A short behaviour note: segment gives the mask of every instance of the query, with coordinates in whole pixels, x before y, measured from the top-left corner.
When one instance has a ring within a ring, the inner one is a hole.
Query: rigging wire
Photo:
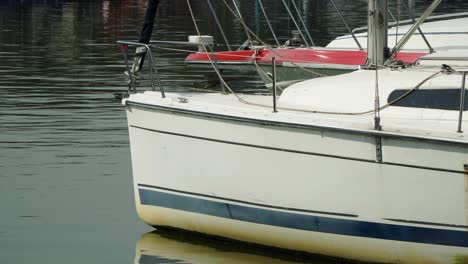
[[[395,46],[398,42],[399,25],[399,24],[401,12],[401,4],[400,0],[397,0],[397,14],[396,27],[395,42]]]
[[[301,14],[301,13],[296,5],[294,0],[292,0],[290,1],[295,9],[296,12],[300,21],[301,22],[304,29],[313,47],[315,44],[311,36],[309,31],[306,26]]]
[[[442,1],[443,0],[434,0],[431,4],[421,16],[415,23],[402,38],[395,46],[392,50],[390,56],[391,57],[395,55],[401,51],[401,50],[409,40],[416,30],[420,29],[419,30],[420,34],[422,32],[419,27],[432,13]],[[424,36],[423,39],[427,39]]]
[[[241,102],[248,104],[248,102],[246,101],[234,92],[231,88],[225,81],[220,72],[213,61],[209,55],[208,58],[209,60],[222,85],[227,89]],[[190,1],[191,0],[186,0],[192,20],[194,24],[195,29],[199,37],[203,48],[206,54],[208,54],[209,53],[206,47],[207,45],[204,41],[202,37],[195,18]]]
[[[379,117],[380,115],[380,111],[392,105],[405,98],[412,93],[420,88],[423,84],[441,74],[446,73],[444,69],[432,74],[423,80],[410,90],[404,94],[392,101],[382,106],[376,107],[371,110],[359,112],[347,112],[327,111],[323,111],[300,109],[296,108],[284,107],[278,107],[278,109],[292,111],[310,113],[324,114],[339,115],[349,115],[353,116],[360,115],[372,114],[379,110]],[[271,108],[273,106],[264,104],[250,102],[246,100],[233,91],[231,87],[227,84],[211,58],[212,57],[208,56],[211,64],[221,82],[229,92],[233,94],[237,98],[239,102],[250,105],[267,108]],[[191,7],[190,0],[186,0],[188,5],[189,11],[196,30],[198,35],[201,36],[198,26]],[[200,38],[204,50],[208,55],[207,45],[202,38]],[[452,72],[449,74],[453,74]]]
[[[272,34],[274,39],[278,46],[282,46],[281,45],[275,33],[268,17],[266,13],[265,9],[263,5],[262,0],[258,0],[258,4],[259,3],[263,14],[265,18],[269,28]]]
[[[407,7],[410,19],[415,23],[416,21],[415,16],[414,3],[415,2],[410,0],[408,3],[404,1],[403,2],[406,6]],[[417,28],[419,29],[417,29],[419,33],[429,50],[429,53],[433,53],[434,51],[434,50],[429,41],[420,27]]]
[[[311,47],[310,46],[302,32],[302,31],[297,23],[297,22],[294,17],[285,0],[281,0],[285,8],[290,16],[292,21],[299,32],[302,38],[302,39],[307,47]]]
[[[401,100],[405,98],[412,93],[417,90],[428,81],[444,73],[451,74],[455,74],[452,72],[448,73],[443,69],[432,74],[423,80],[414,87],[404,94],[392,101],[376,109],[375,108],[371,110],[359,112],[347,112],[327,111],[323,111],[300,109],[296,108],[282,107],[278,107],[278,109],[292,111],[308,113],[326,114],[337,115],[347,115],[351,116],[371,114],[376,111],[380,111],[389,107]],[[267,108],[271,108],[271,105],[262,104],[250,102],[241,97],[233,91],[231,87],[227,85],[221,74],[212,61],[211,57],[209,57],[210,62],[213,68],[218,76],[220,80],[231,93],[237,98],[239,102],[250,105]],[[199,30],[191,7],[190,0],[186,0],[187,2],[192,19],[193,22],[198,35],[201,36],[201,34]],[[207,54],[206,45],[201,37],[201,39],[203,48]]]
[[[355,42],[358,47],[359,50],[364,50],[361,45],[359,41],[357,39],[354,33],[351,29],[346,21],[338,8],[333,0],[329,0],[332,4],[334,8],[337,12],[340,18]]]
[[[397,20],[389,8],[388,10],[388,14],[390,15],[394,22],[397,22]]]
[[[304,71],[317,76],[320,77],[324,77],[328,75],[326,75],[300,65],[293,61],[286,58],[274,50],[275,49],[267,48],[269,46],[263,41],[246,25],[245,21],[241,20],[237,15],[235,11],[227,4],[226,0],[221,0],[234,17],[239,20],[246,30],[250,32],[250,34],[264,46],[274,54],[279,58],[283,59],[283,60],[288,62],[292,65]],[[252,59],[255,60],[255,57]]]
[[[217,25],[220,30],[221,33],[224,40],[229,51],[231,51],[231,48],[223,29],[219,21],[215,11],[212,5],[210,0],[206,0],[214,18]]]
[[[272,106],[250,102],[241,97],[236,93],[233,90],[225,81],[215,63],[209,55],[208,57],[211,65],[219,79],[221,84],[222,85],[231,93],[237,98],[239,102],[249,105],[257,106],[262,107],[266,107],[270,108]],[[208,51],[206,47],[207,46],[202,37],[197,24],[196,21],[191,5],[190,0],[186,0],[192,20],[194,24],[195,29],[197,33],[200,38],[202,46],[206,54],[208,54]],[[221,0],[225,3],[226,3],[225,0]]]
[[[241,24],[244,28],[244,30],[248,31],[250,36],[252,36],[263,45],[267,46],[265,45],[268,45],[260,39],[246,24],[244,20],[240,17],[238,15],[230,6],[226,1],[227,0],[221,0],[228,10]]]
[[[241,21],[241,24],[245,25],[245,21],[239,9],[237,3],[236,5],[236,0],[232,0],[232,2],[236,10],[239,17],[239,21]],[[254,44],[248,30],[244,27],[245,32],[247,36],[248,42],[251,44],[249,45],[254,45]]]

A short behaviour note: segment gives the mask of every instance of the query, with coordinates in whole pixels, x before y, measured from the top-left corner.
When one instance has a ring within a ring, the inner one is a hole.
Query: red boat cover
[[[302,63],[332,64],[349,65],[361,65],[365,64],[367,53],[366,51],[356,50],[342,50],[320,49],[312,49],[296,48],[292,49],[280,48],[274,48],[276,49],[250,50],[231,51],[221,52],[216,52],[215,56],[218,62],[238,64],[239,63],[251,63],[254,59],[259,63],[270,63],[273,57],[275,57],[277,63],[287,62]],[[428,53],[408,52],[401,52],[397,54],[396,59],[400,60],[406,63],[413,63],[419,58],[427,54]],[[201,53],[192,53],[186,58],[186,62],[191,63],[197,63],[209,62],[209,59],[213,59],[213,54]]]

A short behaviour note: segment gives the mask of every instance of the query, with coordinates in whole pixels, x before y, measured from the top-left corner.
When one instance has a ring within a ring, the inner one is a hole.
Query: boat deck
[[[194,114],[218,116],[233,119],[251,120],[262,123],[273,123],[309,127],[322,127],[326,129],[351,131],[408,137],[429,139],[468,144],[468,136],[464,133],[457,132],[458,118],[458,111],[442,111],[450,113],[441,114],[441,111],[429,109],[409,109],[405,107],[391,107],[381,111],[381,120],[382,130],[377,132],[374,128],[374,114],[350,115],[316,113],[309,111],[299,111],[282,109],[279,103],[278,112],[274,113],[272,96],[266,95],[251,95],[241,94],[237,97],[231,94],[227,95],[214,93],[210,94],[202,93],[166,93],[166,98],[162,98],[159,92],[148,91],[140,94],[133,94],[129,99],[124,99],[123,103],[153,108],[162,108]],[[416,118],[404,118],[407,111],[417,111]],[[462,124],[464,128],[468,125],[468,118],[464,116]]]

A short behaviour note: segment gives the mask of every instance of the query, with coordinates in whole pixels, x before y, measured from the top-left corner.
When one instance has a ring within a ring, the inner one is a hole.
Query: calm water
[[[74,1],[52,0],[0,0],[0,263],[133,263],[135,259],[141,263],[293,263],[297,262],[334,263],[323,259],[313,259],[213,241],[195,236],[162,232],[147,234],[153,229],[140,222],[134,211],[129,144],[124,109],[114,97],[114,92],[125,92],[123,59],[118,48],[114,43],[120,39],[132,40],[137,38],[145,10],[145,0],[102,0]],[[301,9],[306,10],[304,18],[316,42],[323,45],[338,35],[347,33],[331,6],[326,0],[297,1]],[[195,32],[184,0],[164,1],[160,7],[154,39],[186,41],[187,36]],[[164,84],[175,89],[189,89],[196,83],[204,81],[202,70],[187,70],[183,64],[185,52],[171,52],[158,54]],[[255,15],[260,11],[253,1],[239,0],[242,12],[253,31],[272,44],[273,39],[266,26],[264,19]],[[277,34],[285,41],[292,27],[279,0],[265,2]],[[336,1],[352,27],[365,25],[366,1],[343,1]],[[203,34],[213,34],[219,43],[222,39],[203,1],[192,1]],[[231,44],[241,44],[245,37],[240,24],[233,20],[226,9],[217,3],[217,11],[221,16]],[[245,75],[232,71],[226,73],[231,83],[240,89],[263,90],[255,74]],[[444,2],[444,7],[438,9],[438,13],[468,11],[468,2],[452,0]],[[422,0],[417,2],[419,12],[430,2]]]

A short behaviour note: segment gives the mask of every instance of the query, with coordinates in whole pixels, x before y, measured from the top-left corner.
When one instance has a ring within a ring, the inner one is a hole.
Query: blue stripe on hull
[[[461,247],[468,247],[468,232],[451,230],[388,224],[310,215],[286,212],[241,205],[186,196],[172,193],[162,192],[157,190],[139,189],[139,193],[141,204],[168,208],[202,214],[247,222],[294,229],[342,235],[371,238],[400,241]]]

